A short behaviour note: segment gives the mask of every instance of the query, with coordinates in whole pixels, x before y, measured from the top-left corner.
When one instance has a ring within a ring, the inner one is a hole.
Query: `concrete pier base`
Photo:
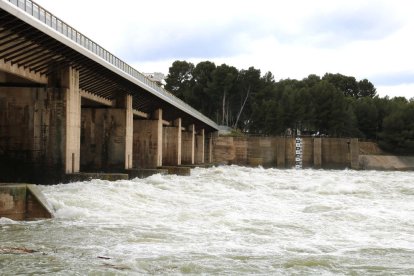
[[[164,167],[160,167],[160,169],[163,169],[168,171],[168,174],[173,174],[183,176],[189,176],[191,173],[191,167],[183,166],[162,166]]]
[[[128,180],[129,178],[127,173],[75,173],[71,174],[66,174],[64,181],[65,183],[74,182],[85,181],[89,181],[93,179],[97,179],[111,181],[124,180]]]
[[[145,178],[155,174],[159,174],[164,175],[168,174],[168,170],[166,169],[128,169],[130,170],[126,170],[126,172],[129,176],[129,179],[138,178]]]
[[[181,165],[181,167],[198,168],[196,167],[203,168],[209,168],[215,166],[221,165],[223,164],[213,163],[205,163],[203,164],[198,164],[188,165],[190,164],[186,165]]]
[[[0,217],[4,217],[15,220],[24,220],[45,219],[53,217],[53,212],[47,201],[41,192],[35,185],[25,184],[4,184],[0,183]]]

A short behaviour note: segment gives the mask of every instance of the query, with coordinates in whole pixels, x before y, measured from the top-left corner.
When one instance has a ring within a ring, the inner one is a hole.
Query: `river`
[[[414,172],[391,172],[339,170],[286,170],[222,166],[206,169],[194,168],[190,176],[156,175],[143,179],[111,182],[98,180],[51,186],[39,186],[56,213],[56,219],[28,222],[17,222],[4,218],[0,218],[0,248],[22,247],[38,251],[30,254],[0,254],[0,275],[36,274],[71,275],[140,275],[144,274],[160,275],[201,274],[230,275],[414,275]]]

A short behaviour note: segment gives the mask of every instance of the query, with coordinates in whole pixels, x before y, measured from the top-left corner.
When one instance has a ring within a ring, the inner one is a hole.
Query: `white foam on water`
[[[43,246],[48,255],[56,260],[33,272],[57,271],[64,274],[72,269],[80,274],[110,272],[117,273],[158,274],[324,274],[414,274],[414,172],[385,172],[340,170],[285,170],[228,166],[221,166],[207,169],[194,168],[189,177],[170,175],[154,175],[145,179],[112,182],[97,180],[60,185],[40,187],[56,212],[56,219],[39,224],[22,227],[2,229],[0,239],[21,246],[26,238],[31,246]]]
[[[0,217],[0,225],[16,224],[18,224],[18,222],[8,218],[4,217]]]

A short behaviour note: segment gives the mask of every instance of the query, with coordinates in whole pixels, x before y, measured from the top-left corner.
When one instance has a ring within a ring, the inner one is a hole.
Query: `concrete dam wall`
[[[220,136],[213,139],[214,149],[213,154],[214,162],[219,163],[243,165],[284,168],[290,168],[295,166],[296,156],[296,151],[295,138],[289,137],[240,137]],[[358,139],[342,138],[325,138],[303,137],[301,140],[301,163],[303,168],[317,168],[340,169],[346,168],[359,169],[359,144]]]
[[[359,155],[359,168],[363,170],[379,170],[402,171],[414,171],[414,156],[401,156],[379,155]]]

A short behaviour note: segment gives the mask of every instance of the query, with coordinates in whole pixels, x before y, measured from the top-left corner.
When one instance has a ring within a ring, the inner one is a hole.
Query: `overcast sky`
[[[173,61],[184,60],[196,63],[206,60],[212,61],[219,65],[223,63],[243,69],[253,66],[261,70],[262,74],[271,71],[274,75],[276,80],[288,78],[301,79],[311,74],[323,75],[327,72],[353,76],[359,79],[368,78],[376,87],[379,95],[414,97],[414,1],[408,0],[288,0],[210,0],[206,1],[168,0],[149,1],[125,0],[121,1],[83,0],[37,0],[36,2],[111,52],[142,72],[161,72],[166,74]]]

